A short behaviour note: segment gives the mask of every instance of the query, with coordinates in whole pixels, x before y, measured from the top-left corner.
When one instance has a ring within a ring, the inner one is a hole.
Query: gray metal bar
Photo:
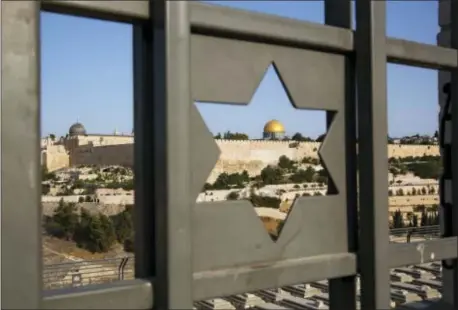
[[[291,285],[291,283],[303,283],[332,278],[340,278],[350,276],[356,274],[356,255],[349,253],[342,253],[295,259],[290,259],[270,264],[242,268],[236,267],[221,270],[200,272],[194,274],[194,279],[193,294],[194,300],[200,300],[230,295],[271,288],[269,286],[272,282],[272,276],[276,279],[278,286]]]
[[[134,147],[134,170],[135,192],[134,224],[135,230],[135,274],[136,278],[150,279],[155,276],[156,257],[155,230],[153,223],[155,222],[154,196],[151,190],[154,180],[154,170],[152,158],[154,157],[154,151],[153,149],[154,139],[153,135],[154,131],[153,123],[151,120],[154,116],[154,111],[152,87],[153,72],[152,33],[151,27],[148,23],[133,25],[133,63],[134,97],[134,130],[135,134]]]
[[[2,15],[2,74],[1,145],[2,168],[1,173],[1,240],[2,254],[1,305],[3,309],[39,309],[41,301],[42,278],[41,271],[42,263],[41,240],[41,216],[40,122],[40,114],[39,21],[39,5],[32,1],[9,1],[1,3]]]
[[[356,157],[356,110],[354,77],[354,62],[347,56],[346,63],[346,73],[345,77],[346,81],[345,123],[346,131],[346,171],[347,199],[346,203],[347,211],[347,218],[341,219],[347,222],[349,252],[357,252],[358,233],[357,220],[357,198],[356,175],[357,168]],[[329,280],[330,310],[346,309],[356,309],[356,275],[348,276]],[[352,31],[352,2],[349,0],[325,0],[325,22],[327,25],[344,28]],[[334,184],[328,184],[328,194],[336,193],[337,191]],[[333,112],[327,112],[327,123],[328,129],[332,122]]]
[[[224,36],[247,36],[251,40],[260,40],[288,45],[320,47],[334,49],[338,51],[347,52],[353,50],[353,31],[345,29],[337,24],[322,25],[259,13],[254,13],[235,9],[200,3],[191,3],[191,22],[194,32],[201,32]],[[403,64],[437,69],[442,68],[453,68],[457,66],[456,56],[457,52],[451,49],[405,40],[393,38],[387,38],[387,53],[389,61]]]
[[[312,46],[318,48],[329,49],[339,51],[349,51],[353,50],[352,32],[350,30],[280,17],[264,14],[251,12],[196,2],[191,5],[191,17],[192,33],[214,34],[219,36],[236,37],[238,38],[245,37],[251,41],[258,41],[296,46]]]
[[[154,194],[156,236],[156,269],[155,278],[160,284],[157,288],[156,309],[190,309],[192,305],[192,253],[191,249],[192,237],[191,225],[192,217],[192,208],[196,197],[191,197],[190,184],[190,113],[191,105],[190,72],[190,35],[188,1],[162,1],[151,1],[153,35],[152,39],[153,55],[153,78],[152,82],[154,111],[153,125],[154,133],[154,181],[153,188]]]
[[[434,69],[452,69],[458,67],[458,53],[456,50],[444,47],[405,40],[392,38],[387,38],[387,49],[388,61],[401,64]]]
[[[356,23],[357,27],[355,41],[357,59],[356,64],[358,107],[358,133],[359,183],[360,239],[358,260],[361,283],[361,306],[363,310],[386,309],[390,308],[389,271],[387,256],[389,247],[387,222],[380,219],[387,219],[388,184],[387,173],[388,169],[387,150],[387,138],[386,69],[386,1],[356,0]]]
[[[394,243],[390,244],[388,253],[389,261],[389,267],[394,268],[409,265],[420,264],[447,259],[452,259],[458,257],[458,250],[457,245],[458,241],[458,237],[451,237],[449,238],[439,239],[420,242],[396,244]]]
[[[141,20],[145,20],[149,18],[149,2],[144,0],[140,1],[136,0],[132,1],[97,1],[63,0],[41,0],[41,5],[43,10],[51,12],[81,16],[114,21],[131,22]]]
[[[451,87],[451,102],[450,100],[452,118],[451,135],[453,139],[451,146],[451,154],[452,162],[451,164],[453,180],[452,178],[451,200],[453,205],[452,216],[453,214],[452,225],[452,234],[454,237],[458,237],[458,69],[451,70],[451,81],[450,79]],[[450,1],[450,22],[451,48],[458,50],[458,1]],[[453,309],[458,309],[458,259],[453,260],[453,267],[452,284],[445,288],[445,289],[449,290],[448,295],[453,297]]]
[[[153,309],[153,287],[151,282],[144,280],[137,279],[131,280],[121,281],[109,284],[93,285],[70,289],[55,290],[44,292],[43,309]]]

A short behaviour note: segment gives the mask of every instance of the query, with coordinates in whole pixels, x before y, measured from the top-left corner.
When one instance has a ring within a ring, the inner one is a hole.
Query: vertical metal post
[[[2,257],[1,261],[2,273],[2,309],[40,309],[42,285],[41,219],[40,121],[39,16],[39,3],[34,1],[10,1],[1,3],[2,65],[1,154],[2,165],[1,174],[1,237]]]
[[[154,226],[155,218],[153,193],[151,189],[153,185],[154,176],[153,163],[154,154],[153,147],[153,124],[154,110],[152,90],[152,74],[153,66],[152,62],[153,58],[152,47],[152,29],[150,23],[146,22],[143,24],[133,24],[133,60],[134,102],[134,162],[135,202],[134,213],[135,245],[135,278],[141,278],[152,279],[155,275],[156,256],[155,255],[155,231]]]
[[[347,218],[341,220],[347,220],[348,226],[348,237],[349,252],[357,252],[357,246],[358,231],[357,222],[357,207],[356,148],[356,110],[354,77],[354,61],[349,56],[346,60],[346,92],[345,113],[346,135],[346,158],[347,200]],[[356,309],[356,275],[343,278],[329,280],[330,300],[330,309]],[[325,23],[332,26],[351,29],[352,27],[352,5],[350,0],[325,0]],[[335,112],[327,112],[327,129],[331,125],[333,114]],[[328,186],[328,193],[331,194],[336,192],[335,186],[331,182]]]
[[[457,106],[452,100],[455,98],[457,87],[448,84],[448,95],[444,90],[445,85],[450,82],[453,72],[445,71],[439,71],[439,103],[441,110],[439,114],[439,138],[441,142],[440,149],[444,164],[444,178],[440,181],[439,192],[441,199],[440,217],[441,235],[456,235],[457,224],[456,219],[456,208],[454,211],[453,202],[456,196],[453,188],[456,187],[452,179],[456,178],[453,165],[454,161],[453,149],[454,141],[452,141],[454,128],[453,123],[453,109],[447,109],[448,96],[452,95],[449,104]],[[456,1],[443,0],[439,2],[439,25],[441,29],[437,37],[438,45],[446,47],[452,47],[453,36],[457,36],[456,27]],[[443,303],[439,304],[440,307],[448,307],[451,309],[458,309],[458,305],[457,301],[458,295],[457,290],[458,268],[457,260],[452,260],[444,261],[444,267],[442,270],[442,280],[443,284],[442,299]],[[447,172],[445,162],[450,160],[451,168]],[[452,121],[448,120],[448,113],[452,113]],[[451,216],[445,216],[450,206]],[[449,270],[450,265],[453,267]]]
[[[458,120],[458,69],[454,68],[451,73],[450,94],[451,92],[451,117],[452,115],[451,134],[452,139],[451,146],[452,185],[451,194],[451,201],[453,206],[452,213],[453,217],[452,224],[452,232],[453,236],[458,236],[458,211],[457,207],[458,199]],[[458,1],[450,1],[450,33],[451,37],[450,39],[451,47],[458,51]],[[453,269],[452,284],[448,289],[452,291],[447,294],[453,296],[453,309],[458,309],[458,259],[454,259]]]
[[[155,309],[190,309],[192,305],[192,275],[191,230],[192,208],[190,197],[190,143],[189,139],[191,98],[190,81],[190,34],[188,5],[187,1],[150,1],[151,22],[147,25],[136,26],[134,32],[134,42],[136,62],[136,93],[140,99],[136,99],[136,135],[141,135],[136,140],[136,164],[137,189],[139,193],[136,220],[138,224],[136,231],[136,277],[155,277]],[[150,161],[152,165],[145,162]]]
[[[357,86],[358,136],[359,181],[360,203],[359,209],[360,221],[359,267],[361,276],[361,306],[362,310],[385,309],[390,308],[389,270],[386,256],[389,244],[388,236],[389,234],[387,221],[388,215],[387,203],[388,199],[388,186],[387,173],[388,169],[387,152],[387,114],[386,91],[386,2],[382,1],[362,0],[356,0],[356,64]]]

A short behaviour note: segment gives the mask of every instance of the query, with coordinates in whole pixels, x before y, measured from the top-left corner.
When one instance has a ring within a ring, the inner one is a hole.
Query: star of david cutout
[[[257,182],[248,176],[242,177],[242,170],[237,177],[232,173],[225,173],[223,169],[218,169],[219,175],[212,179],[212,184],[206,182],[221,154],[221,150],[215,142],[214,137],[207,127],[202,116],[193,104],[192,114],[193,124],[192,136],[204,137],[197,140],[195,149],[204,150],[207,156],[197,156],[192,160],[194,169],[202,172],[192,174],[192,181],[193,191],[199,202],[215,202],[226,200],[233,202],[240,200],[249,201],[255,214],[261,219],[271,238],[274,242],[278,240],[283,228],[290,217],[298,199],[306,199],[314,195],[314,201],[322,195],[339,194],[339,188],[329,171],[339,164],[334,160],[327,160],[331,151],[326,147],[334,138],[327,133],[322,135],[320,143],[310,144],[316,157],[304,158],[298,162],[292,161],[286,156],[280,157],[276,168],[274,165],[264,167],[261,174],[262,182]],[[306,102],[298,102],[294,100],[294,94],[298,92],[298,88],[289,89],[278,65],[271,63],[263,74],[253,90],[248,104],[241,102],[231,103],[240,105],[250,105],[256,96],[255,92],[262,92],[262,86],[269,75],[274,74],[278,84],[284,90],[285,96],[298,113],[303,113],[308,106]],[[271,193],[265,193],[255,188],[260,185],[268,185],[275,180],[275,175],[292,174],[289,183],[294,184],[292,191],[279,196],[281,189]],[[281,141],[276,142],[286,144],[292,149],[298,149],[302,147],[302,143],[295,140]],[[332,130],[332,123],[337,113],[329,113],[330,121],[329,129]],[[318,162],[322,166],[321,170],[311,172]],[[237,179],[243,181],[243,189],[233,189],[242,185],[237,183]],[[279,125],[276,120],[269,122],[266,126]],[[284,137],[266,137],[274,139],[280,139]],[[199,185],[206,183],[204,190]],[[325,114],[325,109],[313,109],[320,110]],[[270,77],[268,85],[272,84]],[[210,139],[214,143],[207,143]],[[324,123],[326,117],[322,117]],[[231,178],[235,184],[231,183]],[[269,173],[271,177],[266,176]]]

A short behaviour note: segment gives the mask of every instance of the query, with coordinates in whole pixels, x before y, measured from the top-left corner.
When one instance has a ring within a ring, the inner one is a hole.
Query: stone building
[[[99,152],[94,152],[94,148],[106,146],[113,146],[132,145],[134,141],[133,134],[120,134],[115,130],[114,134],[89,134],[83,124],[77,122],[70,126],[66,136],[58,140],[53,140],[48,137],[42,139],[41,144],[41,159],[42,163],[49,171],[53,171],[71,166],[82,164],[98,164],[103,165],[105,161],[105,156],[100,156]],[[111,148],[113,155],[117,152]],[[91,161],[86,159],[92,157]],[[117,163],[118,159],[112,162]]]

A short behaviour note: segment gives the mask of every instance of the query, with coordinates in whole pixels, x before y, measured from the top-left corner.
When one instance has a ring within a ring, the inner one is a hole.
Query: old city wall
[[[250,175],[258,175],[263,168],[267,165],[276,163],[279,157],[284,155],[294,160],[300,160],[305,157],[317,158],[319,148],[322,143],[316,142],[306,142],[296,143],[292,141],[273,141],[251,140],[215,140],[221,150],[220,158],[217,163],[208,180],[211,184],[222,172],[232,173],[247,170]],[[425,155],[438,156],[439,152],[437,145],[388,145],[388,157],[396,157],[421,156]]]
[[[133,144],[121,144],[119,145],[98,146],[94,146],[88,145],[79,147],[70,153],[70,166],[83,165],[119,165],[131,167],[133,166]]]
[[[83,145],[104,146],[112,145],[131,144],[135,141],[133,136],[110,135],[89,135],[87,136],[78,136],[78,145],[83,146]]]
[[[305,157],[317,158],[319,148],[321,143],[315,142],[304,142],[298,143],[291,141],[234,140],[215,140],[221,151],[220,158],[207,181],[212,182],[223,172],[232,173],[247,170],[250,175],[257,175],[267,165],[276,163],[279,157],[284,155],[294,160],[300,160]],[[120,140],[121,137],[117,137],[112,141],[105,142],[116,142],[116,145],[101,145],[95,142],[100,140],[92,139],[92,143],[84,144],[76,148],[70,152],[70,160],[61,146],[53,146],[49,147],[46,153],[48,169],[52,171],[54,167],[64,167],[70,165],[118,165],[133,166],[133,144],[128,143],[132,137],[126,137]],[[421,156],[426,155],[438,156],[439,152],[438,147],[434,145],[388,145],[388,157],[395,157]]]
[[[438,156],[440,155],[439,151],[439,147],[436,145],[403,145],[400,144],[396,145],[388,145],[388,157],[392,157],[399,158],[413,156],[413,157],[418,156]]]
[[[63,145],[49,145],[46,150],[41,151],[42,160],[42,164],[46,166],[49,171],[53,171],[67,167],[70,165],[70,159],[69,155],[67,151]]]

